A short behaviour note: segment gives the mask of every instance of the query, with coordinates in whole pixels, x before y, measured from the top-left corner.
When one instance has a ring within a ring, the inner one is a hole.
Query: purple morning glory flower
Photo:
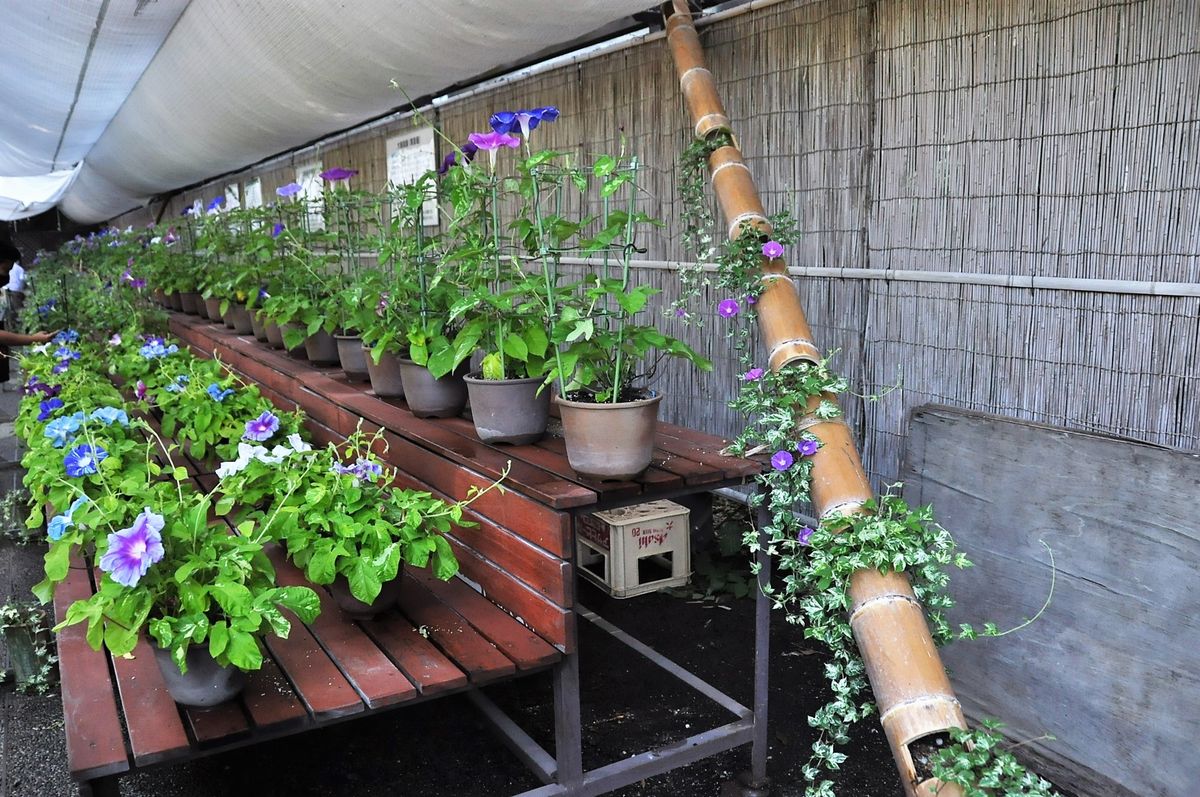
[[[514,136],[494,131],[487,133],[469,133],[469,141],[479,150],[488,151],[491,166],[494,170],[497,150],[502,147],[515,148],[520,147],[520,139]]]
[[[794,457],[790,452],[781,450],[776,452],[771,458],[771,464],[774,469],[781,472],[789,469],[794,464]]]
[[[322,180],[332,182],[338,182],[350,179],[360,173],[355,169],[348,169],[341,167],[335,167],[322,172],[319,175]]]
[[[147,572],[150,566],[162,560],[164,556],[161,531],[165,523],[163,516],[155,513],[147,507],[135,520],[132,526],[108,535],[108,549],[99,561],[99,568],[110,575],[113,581],[127,587],[134,587]]]
[[[225,200],[224,196],[218,196],[211,200],[206,207],[206,212],[211,213],[216,211],[224,204]]]
[[[222,402],[225,398],[234,393],[234,389],[230,388],[221,389],[217,383],[212,383],[206,388],[207,392],[212,399],[218,402]]]
[[[815,532],[813,528],[805,526],[798,531],[797,540],[800,545],[805,546],[810,545],[811,538]]]
[[[68,476],[74,478],[97,473],[99,463],[108,457],[108,452],[101,447],[88,444],[84,444],[71,449],[64,458],[64,466]]]
[[[743,374],[744,381],[749,382],[756,381],[762,378],[764,372],[762,368],[752,368]]]
[[[40,422],[47,420],[53,413],[57,409],[61,408],[65,405],[62,400],[56,397],[54,397],[40,402],[39,408],[40,410],[37,420]]]
[[[457,151],[453,150],[445,156],[438,171],[439,175],[444,175],[453,166],[457,163],[457,157],[459,150],[463,154],[463,165],[471,163],[478,152],[478,147],[473,143],[469,141],[461,146]]]
[[[136,290],[139,290],[146,287],[147,283],[146,279],[140,278],[134,278],[130,283],[130,287]]]
[[[814,455],[819,450],[820,445],[816,440],[806,439],[799,442],[797,449],[799,454],[806,457]]]
[[[736,299],[725,299],[718,304],[717,311],[719,315],[725,318],[730,318],[738,314],[740,308]]]
[[[747,306],[751,306],[757,304],[757,298],[753,295],[748,295],[744,297],[744,301],[746,302]]]
[[[265,286],[259,289],[258,294],[258,298],[262,300],[270,299],[270,295],[267,291]]]
[[[277,238],[286,228],[284,224],[280,222],[276,222],[272,230],[271,235],[272,238]]]
[[[114,333],[108,341],[108,346],[120,346],[122,343],[122,336],[118,333]]]
[[[245,427],[244,439],[260,442],[270,439],[279,427],[279,419],[269,411],[264,411],[258,418],[246,422]]]
[[[522,110],[515,112],[505,111],[494,113],[488,122],[496,133],[510,134],[518,128],[527,140],[530,132],[542,122],[553,122],[559,117],[559,110],[551,105],[530,110]]]
[[[387,310],[389,305],[389,296],[388,292],[382,292],[378,301],[375,311],[377,316],[383,317]]]
[[[288,198],[294,196],[302,191],[302,186],[294,181],[276,189],[276,194],[281,197]]]
[[[676,318],[684,318],[687,316],[687,312],[684,308],[680,307],[676,309],[674,314]]]
[[[136,383],[134,393],[135,399],[140,402],[146,400],[147,388],[145,382],[139,379]]]
[[[762,247],[762,253],[764,257],[771,259],[776,259],[781,257],[784,252],[784,248],[782,244],[776,241],[772,240],[765,243]]]
[[[382,465],[363,458],[359,458],[354,465],[348,466],[335,462],[331,469],[335,473],[354,476],[363,481],[373,481],[377,479],[382,475],[383,470]]]
[[[68,370],[71,360],[69,359],[63,359],[52,368],[52,373],[56,374],[61,374]]]

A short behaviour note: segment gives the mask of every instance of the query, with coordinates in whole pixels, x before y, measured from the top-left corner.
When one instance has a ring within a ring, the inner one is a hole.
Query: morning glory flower
[[[161,534],[165,521],[162,515],[154,513],[147,507],[135,520],[132,526],[108,535],[108,549],[99,561],[99,568],[110,575],[113,581],[127,587],[134,587],[147,572],[151,565],[163,559],[164,553]]]
[[[74,343],[79,340],[80,334],[75,329],[67,329],[57,333],[51,341],[61,345]]]
[[[139,349],[139,353],[146,359],[155,359],[167,356],[178,352],[178,346],[175,344],[165,345],[165,341],[162,338],[152,337],[147,340],[146,344]]]
[[[62,360],[76,360],[81,358],[80,354],[72,350],[66,346],[61,346],[53,352],[54,356]]]
[[[71,361],[70,359],[64,359],[59,362],[51,369],[53,374],[59,375],[67,371]]]
[[[441,165],[438,170],[438,175],[444,175],[453,166],[458,162],[458,155],[461,150],[463,157],[463,165],[468,164],[472,162],[478,151],[478,147],[473,143],[469,141],[462,145],[458,150],[451,150],[444,158]]]
[[[56,409],[62,408],[64,404],[62,400],[56,397],[53,397],[46,400],[41,401],[39,405],[39,414],[37,419],[39,422],[46,421],[53,414]]]
[[[74,448],[68,452],[64,459],[64,466],[68,476],[74,478],[97,473],[99,463],[108,457],[108,452],[101,447],[88,444],[84,444]]]
[[[740,308],[736,299],[725,299],[718,304],[717,311],[719,315],[725,318],[730,318],[738,314]]]
[[[43,317],[49,314],[54,308],[56,304],[56,300],[52,299],[45,304],[41,305],[36,308],[38,315]]]
[[[345,475],[351,475],[363,481],[372,481],[378,478],[382,475],[383,470],[382,465],[360,457],[353,465],[347,466],[340,463],[334,463],[331,469],[332,472]]]
[[[101,422],[107,426],[118,423],[122,426],[128,426],[129,420],[125,410],[115,407],[108,406],[95,409],[91,413],[90,418]]]
[[[514,130],[519,128],[524,138],[528,139],[530,131],[536,128],[540,122],[553,122],[559,117],[559,110],[551,105],[530,110],[522,110],[515,112],[506,111],[494,113],[489,121],[491,127],[498,133],[511,134]]]
[[[516,148],[520,147],[520,138],[495,131],[487,133],[469,133],[469,142],[476,146],[478,150],[488,151],[491,166],[494,171],[496,159],[496,151],[501,147]]]
[[[60,540],[68,528],[74,525],[73,520],[73,514],[84,504],[91,500],[85,495],[78,498],[72,503],[67,511],[50,519],[47,525],[48,538],[53,541]]]
[[[806,457],[814,455],[819,450],[820,446],[818,441],[809,439],[805,439],[799,443],[797,449],[799,454]]]
[[[335,167],[319,173],[320,178],[325,181],[334,182],[339,182],[348,180],[358,174],[358,170],[354,169],[348,169],[341,167]]]
[[[85,417],[82,412],[77,412],[72,415],[59,417],[49,422],[43,432],[44,436],[52,441],[53,447],[61,448],[73,441],[83,422]]]
[[[123,341],[119,333],[114,333],[108,341],[108,345],[113,347],[121,345]]]
[[[161,240],[163,244],[168,245],[176,243],[179,239],[175,232],[174,228],[170,228],[165,236]]]
[[[206,213],[211,214],[219,211],[221,205],[225,202],[225,198],[222,196],[218,196],[211,200],[206,207]]]
[[[375,310],[376,316],[383,317],[387,310],[389,305],[389,293],[385,291],[381,293],[380,297],[377,303]]]
[[[135,399],[140,402],[146,400],[147,388],[145,382],[139,379],[136,383],[134,391]]]
[[[752,368],[743,374],[743,380],[747,382],[757,381],[763,377],[765,371],[761,368]]]
[[[287,436],[287,440],[290,446],[295,453],[304,453],[312,451],[312,446],[305,442],[298,433],[292,433]]]
[[[191,378],[186,374],[181,374],[174,379],[174,381],[165,386],[165,388],[168,392],[177,393],[182,393],[189,382]]]
[[[258,418],[246,422],[245,427],[244,439],[261,442],[270,438],[279,428],[279,419],[269,411],[264,411]]]
[[[206,389],[207,392],[212,399],[218,402],[222,402],[225,398],[234,393],[232,388],[221,389],[218,383],[211,383]]]
[[[776,259],[781,257],[784,252],[784,248],[782,244],[776,241],[772,240],[765,243],[762,247],[762,253],[764,257],[771,259]]]
[[[276,222],[273,227],[271,234],[271,238],[276,238],[286,229],[285,225],[281,222]]]
[[[794,464],[794,457],[790,452],[781,450],[776,452],[771,458],[771,464],[774,469],[781,472],[789,469]]]
[[[292,197],[302,191],[302,186],[294,181],[276,189],[276,194],[281,197],[287,198]]]
[[[809,546],[811,538],[815,532],[813,528],[805,526],[798,531],[797,540],[801,546]]]

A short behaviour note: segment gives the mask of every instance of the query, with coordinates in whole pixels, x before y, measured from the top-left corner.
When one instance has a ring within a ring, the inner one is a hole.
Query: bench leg
[[[555,754],[557,766],[557,783],[568,788],[568,794],[581,785],[583,780],[579,671],[579,653],[570,653],[554,668],[553,679],[555,725]]]
[[[120,793],[118,777],[114,775],[79,782],[79,797],[119,797]]]

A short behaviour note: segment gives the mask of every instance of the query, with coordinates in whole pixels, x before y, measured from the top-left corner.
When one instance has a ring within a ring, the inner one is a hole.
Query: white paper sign
[[[244,205],[247,209],[262,207],[261,179],[256,179],[246,182],[244,188]]]
[[[397,186],[415,183],[424,173],[437,167],[433,128],[421,128],[406,131],[400,135],[389,138],[386,143],[387,149],[388,177],[390,183]],[[438,215],[436,198],[431,196],[422,206],[422,223],[427,226],[434,226],[438,224]]]

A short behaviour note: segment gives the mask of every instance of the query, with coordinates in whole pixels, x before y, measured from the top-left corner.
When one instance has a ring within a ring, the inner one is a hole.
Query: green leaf
[[[529,350],[525,340],[514,332],[510,332],[504,340],[504,350],[507,355],[524,363],[528,358]]]
[[[359,559],[354,564],[347,575],[351,593],[357,599],[368,604],[372,603],[378,596],[382,587],[382,582],[378,573],[372,565],[363,559]]]
[[[229,630],[227,622],[223,620],[212,624],[208,637],[210,654],[215,658],[220,657],[227,647],[229,640]]]
[[[262,654],[255,636],[245,632],[231,629],[229,633],[229,641],[227,651],[229,663],[243,670],[258,670],[262,665]]]
[[[44,556],[44,561],[46,577],[50,582],[59,582],[66,578],[69,571],[71,545],[66,542],[51,543],[48,551]]]

